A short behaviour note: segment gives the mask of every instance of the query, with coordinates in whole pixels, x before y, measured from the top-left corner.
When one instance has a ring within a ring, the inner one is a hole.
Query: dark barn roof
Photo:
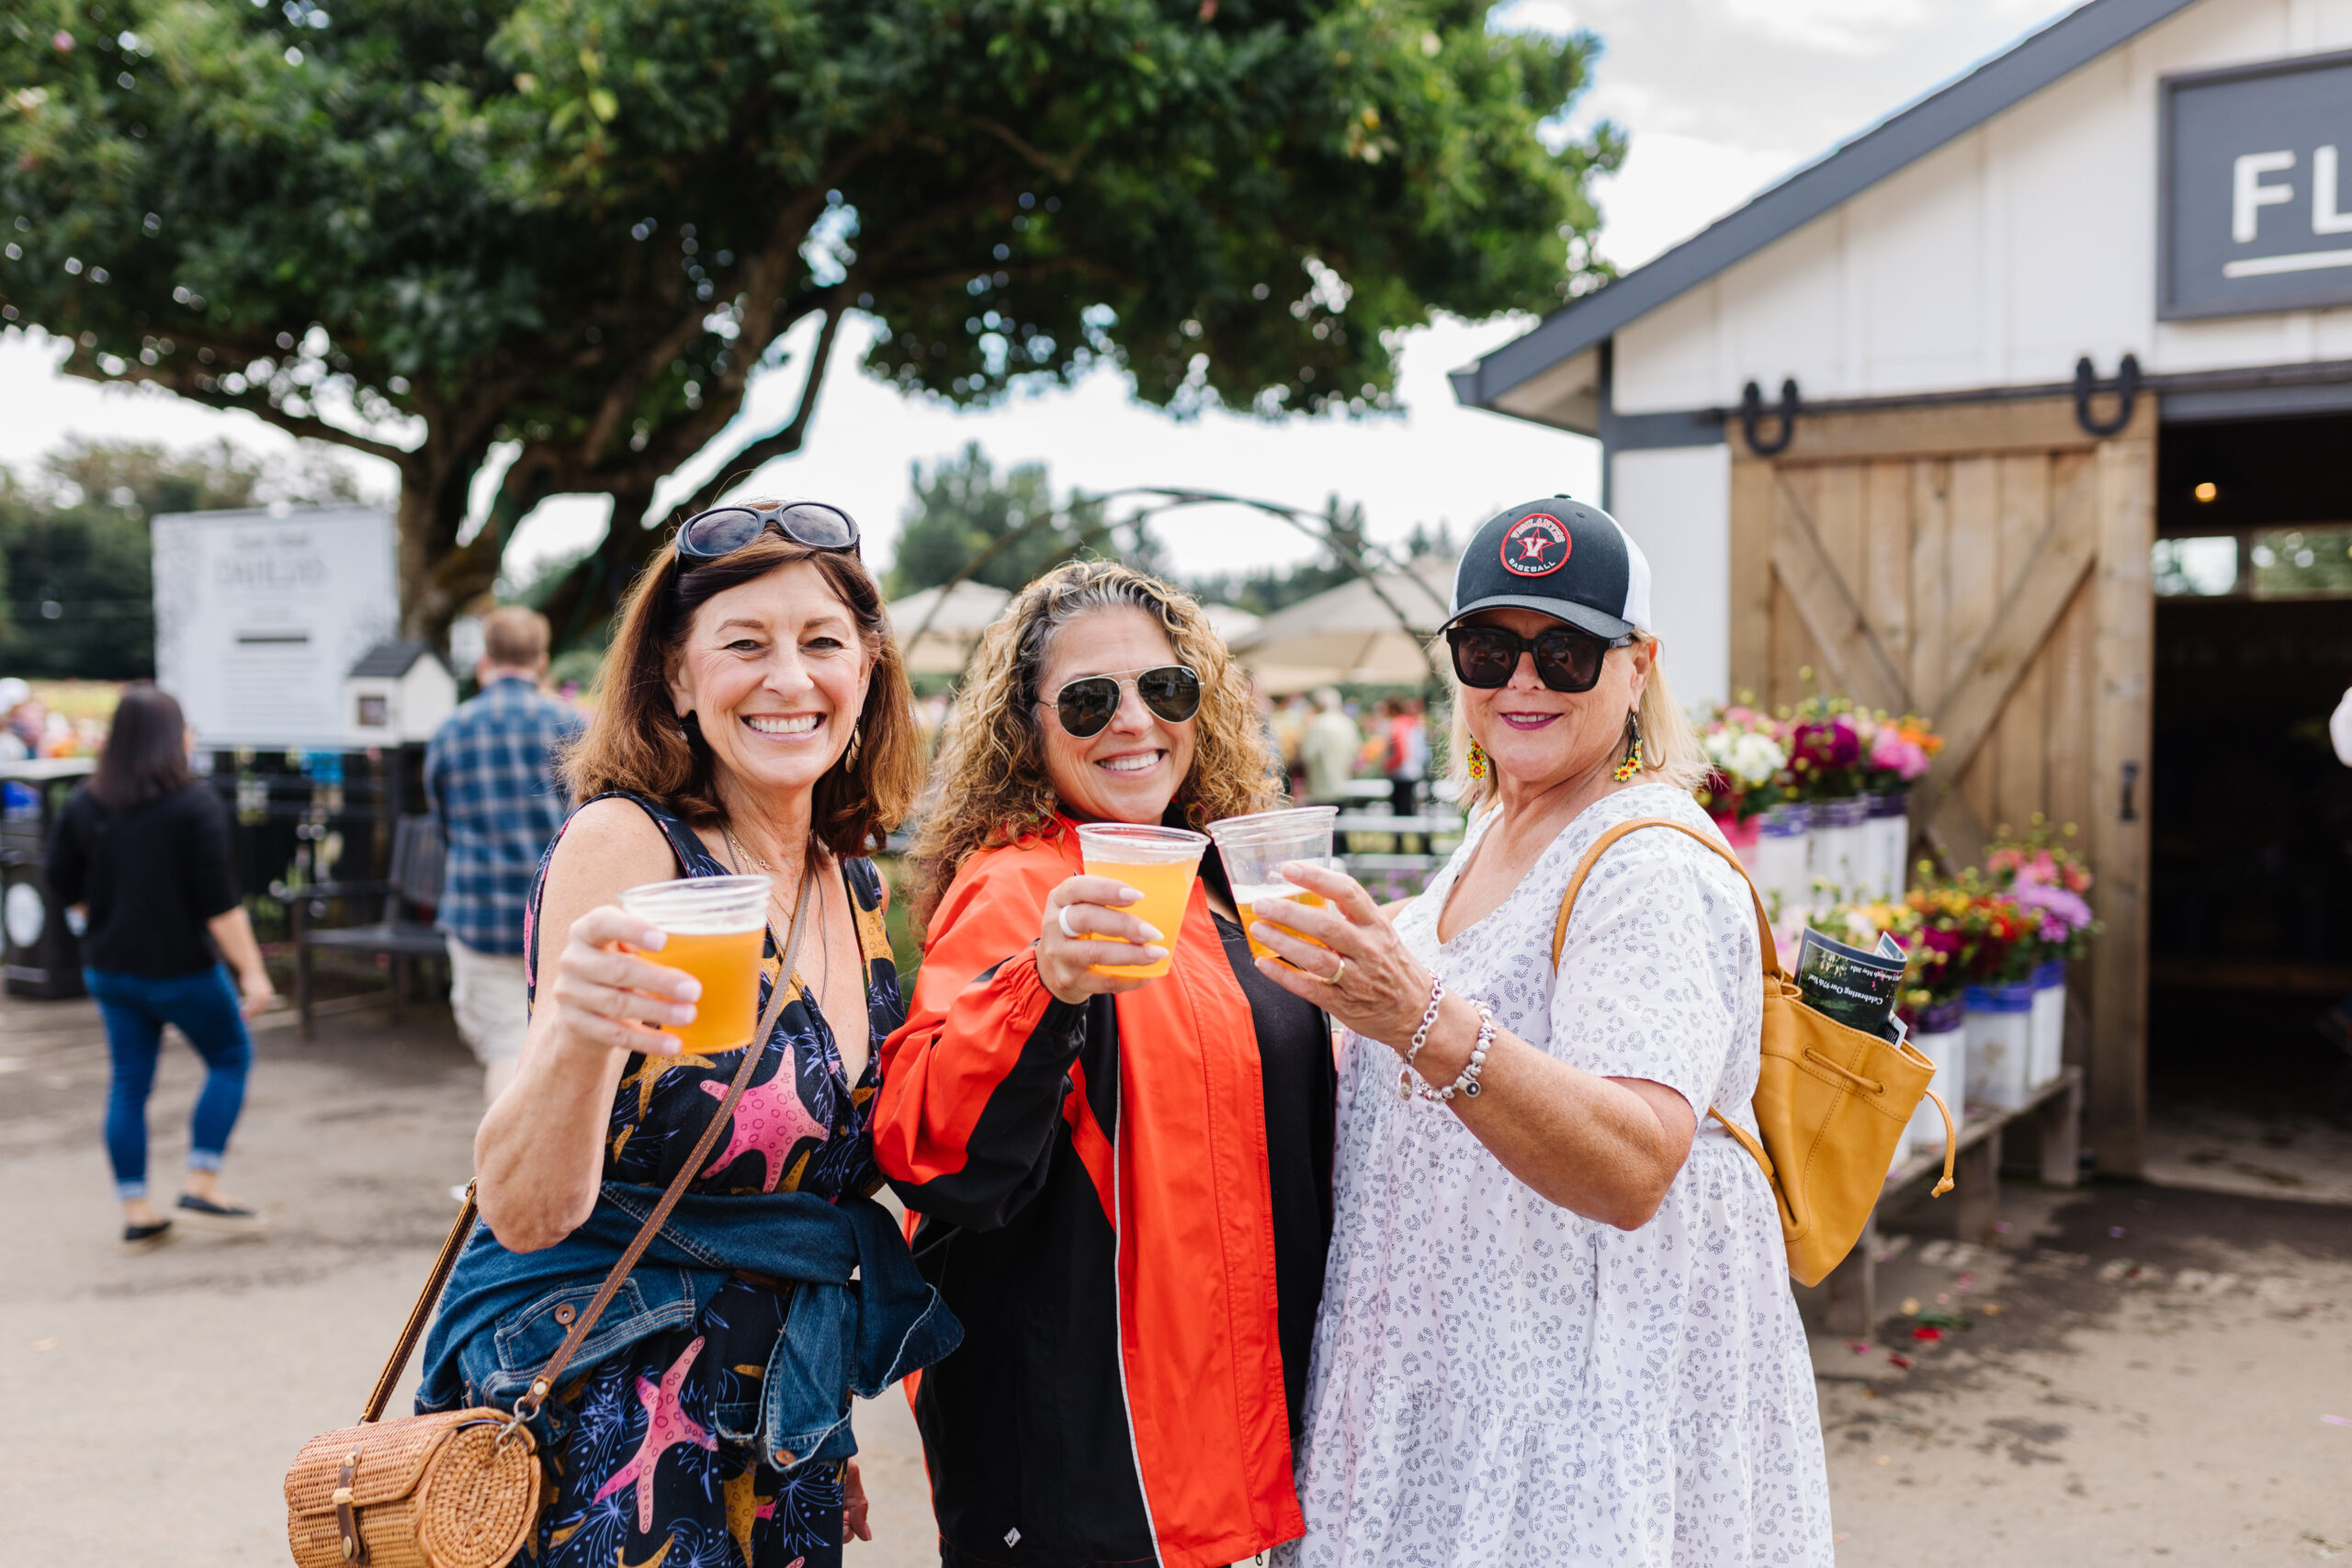
[[[1550,313],[1538,326],[1451,376],[1458,402],[1491,409],[1514,389],[1612,335],[1615,332],[2189,6],[2196,0],[2091,0],[1793,174],[1638,269]]]

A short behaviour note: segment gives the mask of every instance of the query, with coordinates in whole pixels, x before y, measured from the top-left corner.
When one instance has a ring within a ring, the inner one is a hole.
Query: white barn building
[[[1792,701],[1812,680],[1871,705],[1930,713],[1951,741],[1913,806],[1918,848],[1966,864],[1992,829],[2038,812],[2082,826],[2106,931],[2075,999],[2067,1053],[2088,1071],[2087,1140],[2106,1170],[2143,1169],[2149,1066],[2186,1033],[2197,1061],[2266,1072],[2269,1021],[2289,1035],[2352,975],[2352,869],[2341,846],[2346,774],[2310,731],[2352,679],[2352,0],[2094,0],[1796,173],[1692,238],[1454,374],[1463,402],[1600,438],[1608,504],[1659,563],[1660,627],[1680,695]]]

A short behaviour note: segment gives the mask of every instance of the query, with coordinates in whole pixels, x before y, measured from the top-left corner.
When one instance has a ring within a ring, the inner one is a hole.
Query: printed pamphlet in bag
[[[1901,946],[1882,934],[1876,952],[1867,952],[1843,944],[1809,927],[1803,933],[1796,972],[1799,991],[1807,1005],[1848,1026],[1899,1043],[1907,1032],[1894,1015],[1905,959]]]

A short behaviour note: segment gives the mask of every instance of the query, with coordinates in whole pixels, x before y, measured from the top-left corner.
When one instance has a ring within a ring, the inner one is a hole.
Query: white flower
[[[1718,759],[1718,762],[1729,775],[1741,784],[1752,787],[1767,783],[1787,764],[1786,752],[1771,737],[1754,731],[1747,731],[1736,738],[1725,757]]]

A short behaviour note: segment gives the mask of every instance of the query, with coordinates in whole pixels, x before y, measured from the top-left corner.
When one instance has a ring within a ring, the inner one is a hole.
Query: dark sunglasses
[[[1555,626],[1528,639],[1504,626],[1476,625],[1450,626],[1446,632],[1455,672],[1465,687],[1497,689],[1509,683],[1523,653],[1532,652],[1537,677],[1551,690],[1572,694],[1589,692],[1598,683],[1607,650],[1632,643],[1630,635],[1611,640],[1579,628]]]
[[[1148,711],[1168,723],[1186,723],[1197,715],[1203,692],[1197,672],[1188,666],[1171,665],[1142,671],[1125,679],[1106,673],[1072,680],[1047,702],[1055,707],[1062,729],[1073,738],[1082,739],[1099,735],[1112,721],[1119,708],[1123,688],[1131,682]]]
[[[678,555],[698,561],[715,560],[749,546],[772,527],[787,540],[814,549],[846,550],[859,557],[859,526],[847,513],[825,503],[802,502],[778,507],[723,506],[698,513],[681,525],[674,538]]]

